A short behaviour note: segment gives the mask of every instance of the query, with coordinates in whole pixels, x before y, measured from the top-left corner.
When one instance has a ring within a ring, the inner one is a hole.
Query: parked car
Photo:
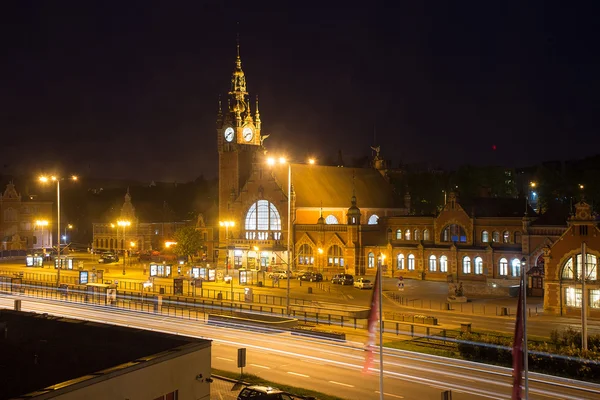
[[[286,279],[288,275],[286,270],[276,270],[269,272],[268,277],[271,278],[271,279],[276,277],[280,279]]]
[[[313,282],[318,282],[323,281],[323,277],[321,273],[310,272],[306,272],[301,275],[298,276],[298,280],[308,281]]]
[[[118,262],[119,260],[118,254],[117,256],[116,254],[109,252],[105,252],[104,254],[103,252],[98,261],[100,263],[107,263]]]
[[[372,281],[364,278],[359,278],[353,282],[355,283],[353,284],[355,288],[364,289],[373,289],[374,285]]]
[[[354,279],[352,275],[346,274],[337,274],[335,275],[334,275],[331,281],[332,284],[351,285],[354,283]]]
[[[255,400],[293,400],[293,396],[276,388],[265,386],[260,386],[250,386],[243,389],[238,395],[237,400],[244,400],[248,399]]]

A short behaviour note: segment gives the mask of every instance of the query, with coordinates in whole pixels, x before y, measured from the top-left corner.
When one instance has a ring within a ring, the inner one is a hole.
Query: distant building
[[[211,355],[211,342],[207,340],[76,320],[31,313],[3,310],[0,316],[0,325],[3,331],[2,348],[3,362],[0,366],[0,372],[3,378],[2,397],[16,399],[87,399],[91,400],[116,399],[144,400],[149,399],[173,400],[178,399],[210,399]]]
[[[2,250],[23,250],[40,249],[52,246],[53,234],[57,231],[52,210],[52,202],[42,201],[38,201],[27,196],[23,197],[17,192],[15,186],[12,182],[7,185],[5,190],[0,199],[0,234]],[[45,221],[44,224],[36,224],[36,221]]]

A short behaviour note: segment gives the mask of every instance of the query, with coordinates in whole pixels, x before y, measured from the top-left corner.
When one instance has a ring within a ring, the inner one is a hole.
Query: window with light
[[[275,205],[266,200],[258,200],[257,202],[251,205],[246,215],[245,222],[245,233],[246,239],[269,240],[269,239],[280,240],[281,238],[281,220],[280,215]]]
[[[428,229],[425,229],[423,232],[423,240],[425,241],[429,241],[430,239],[430,233]]]
[[[502,276],[507,276],[508,274],[508,262],[506,258],[501,258],[499,261],[499,275]]]
[[[481,239],[483,243],[488,243],[489,241],[489,235],[488,231],[485,231],[485,229],[482,233],[482,239]]]
[[[311,266],[314,265],[314,260],[313,251],[312,247],[307,244],[304,244],[300,246],[298,253],[298,263],[301,265]]]
[[[339,223],[337,218],[333,215],[331,214],[326,217],[325,222],[327,224],[337,224]]]
[[[440,272],[444,272],[444,273],[448,271],[448,264],[447,257],[445,256],[441,256],[439,261],[440,265]]]
[[[565,302],[566,306],[580,308],[582,303],[582,292],[581,288],[577,288],[569,287],[565,289]]]
[[[409,254],[408,259],[408,270],[414,270],[415,268],[415,257],[413,254]]]
[[[375,257],[373,252],[369,252],[368,255],[368,268],[374,268],[375,264]]]
[[[500,236],[499,232],[495,231],[492,234],[492,241],[495,243],[499,243],[500,241]]]
[[[405,232],[405,240],[411,240],[411,232],[408,228]]]
[[[477,275],[479,275],[483,274],[483,261],[481,257],[476,257],[474,260],[474,273]]]
[[[515,258],[511,261],[511,273],[513,277],[519,277],[521,274],[521,262],[519,259]]]
[[[343,252],[340,246],[336,245],[329,246],[327,259],[328,261],[328,266],[336,266],[343,267],[344,263]]]
[[[442,230],[441,235],[441,241],[446,242],[452,242],[465,243],[467,240],[465,231],[463,227],[456,224],[452,224],[447,226]]]
[[[561,275],[562,279],[569,280],[581,280],[582,275],[583,273],[582,256],[580,253],[575,256],[570,257],[565,263],[563,267]],[[586,266],[586,281],[597,281],[597,258],[595,255],[587,253],[586,257],[587,261]]]
[[[508,231],[504,231],[503,234],[503,243],[510,243],[510,233]]]
[[[463,259],[463,272],[464,274],[468,274],[472,273],[471,264],[471,259],[467,256],[466,255]]]
[[[243,251],[241,250],[235,250],[234,253],[234,264],[235,268],[241,268],[242,266]]]
[[[589,292],[590,307],[592,308],[599,309],[600,307],[600,289],[591,289]]]
[[[403,239],[402,230],[398,229],[396,231],[396,238],[397,240],[401,240]]]
[[[417,229],[415,229],[413,233],[414,240],[420,240],[419,230]]]
[[[374,214],[369,217],[368,222],[369,225],[374,225],[378,223],[379,217],[375,214]]]
[[[400,270],[404,270],[405,266],[404,264],[405,258],[403,254],[398,254],[397,257],[397,269]]]
[[[436,272],[437,270],[437,259],[435,255],[431,255],[429,258],[429,271],[432,272]]]

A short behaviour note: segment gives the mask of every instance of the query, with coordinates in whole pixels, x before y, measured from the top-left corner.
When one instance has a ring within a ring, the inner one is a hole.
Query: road
[[[212,367],[237,372],[236,361],[237,348],[246,347],[248,351],[246,372],[260,376],[273,381],[311,389],[349,399],[379,399],[378,353],[375,356],[374,368],[365,375],[362,371],[364,360],[363,340],[359,338],[342,343],[336,343],[293,336],[286,332],[261,333],[249,330],[218,327],[208,325],[203,322],[105,307],[69,303],[18,296],[2,295],[0,299],[0,307],[12,308],[14,298],[22,298],[22,310],[94,321],[205,338],[213,340]],[[511,369],[391,349],[384,349],[384,399],[439,399],[442,391],[452,390],[454,400],[479,399],[510,399],[511,381]],[[596,385],[538,374],[530,374],[530,399],[600,399],[600,385]]]

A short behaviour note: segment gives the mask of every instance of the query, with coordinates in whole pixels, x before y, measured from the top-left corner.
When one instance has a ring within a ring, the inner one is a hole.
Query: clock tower
[[[226,106],[224,110],[220,99],[216,125],[219,160],[219,220],[232,218],[229,214],[230,204],[238,198],[240,190],[250,176],[254,155],[261,146],[261,124],[257,97],[255,113],[252,115],[249,96],[247,91],[245,74],[242,69],[239,44],[238,42],[235,66],[231,80],[231,89],[228,94]]]

